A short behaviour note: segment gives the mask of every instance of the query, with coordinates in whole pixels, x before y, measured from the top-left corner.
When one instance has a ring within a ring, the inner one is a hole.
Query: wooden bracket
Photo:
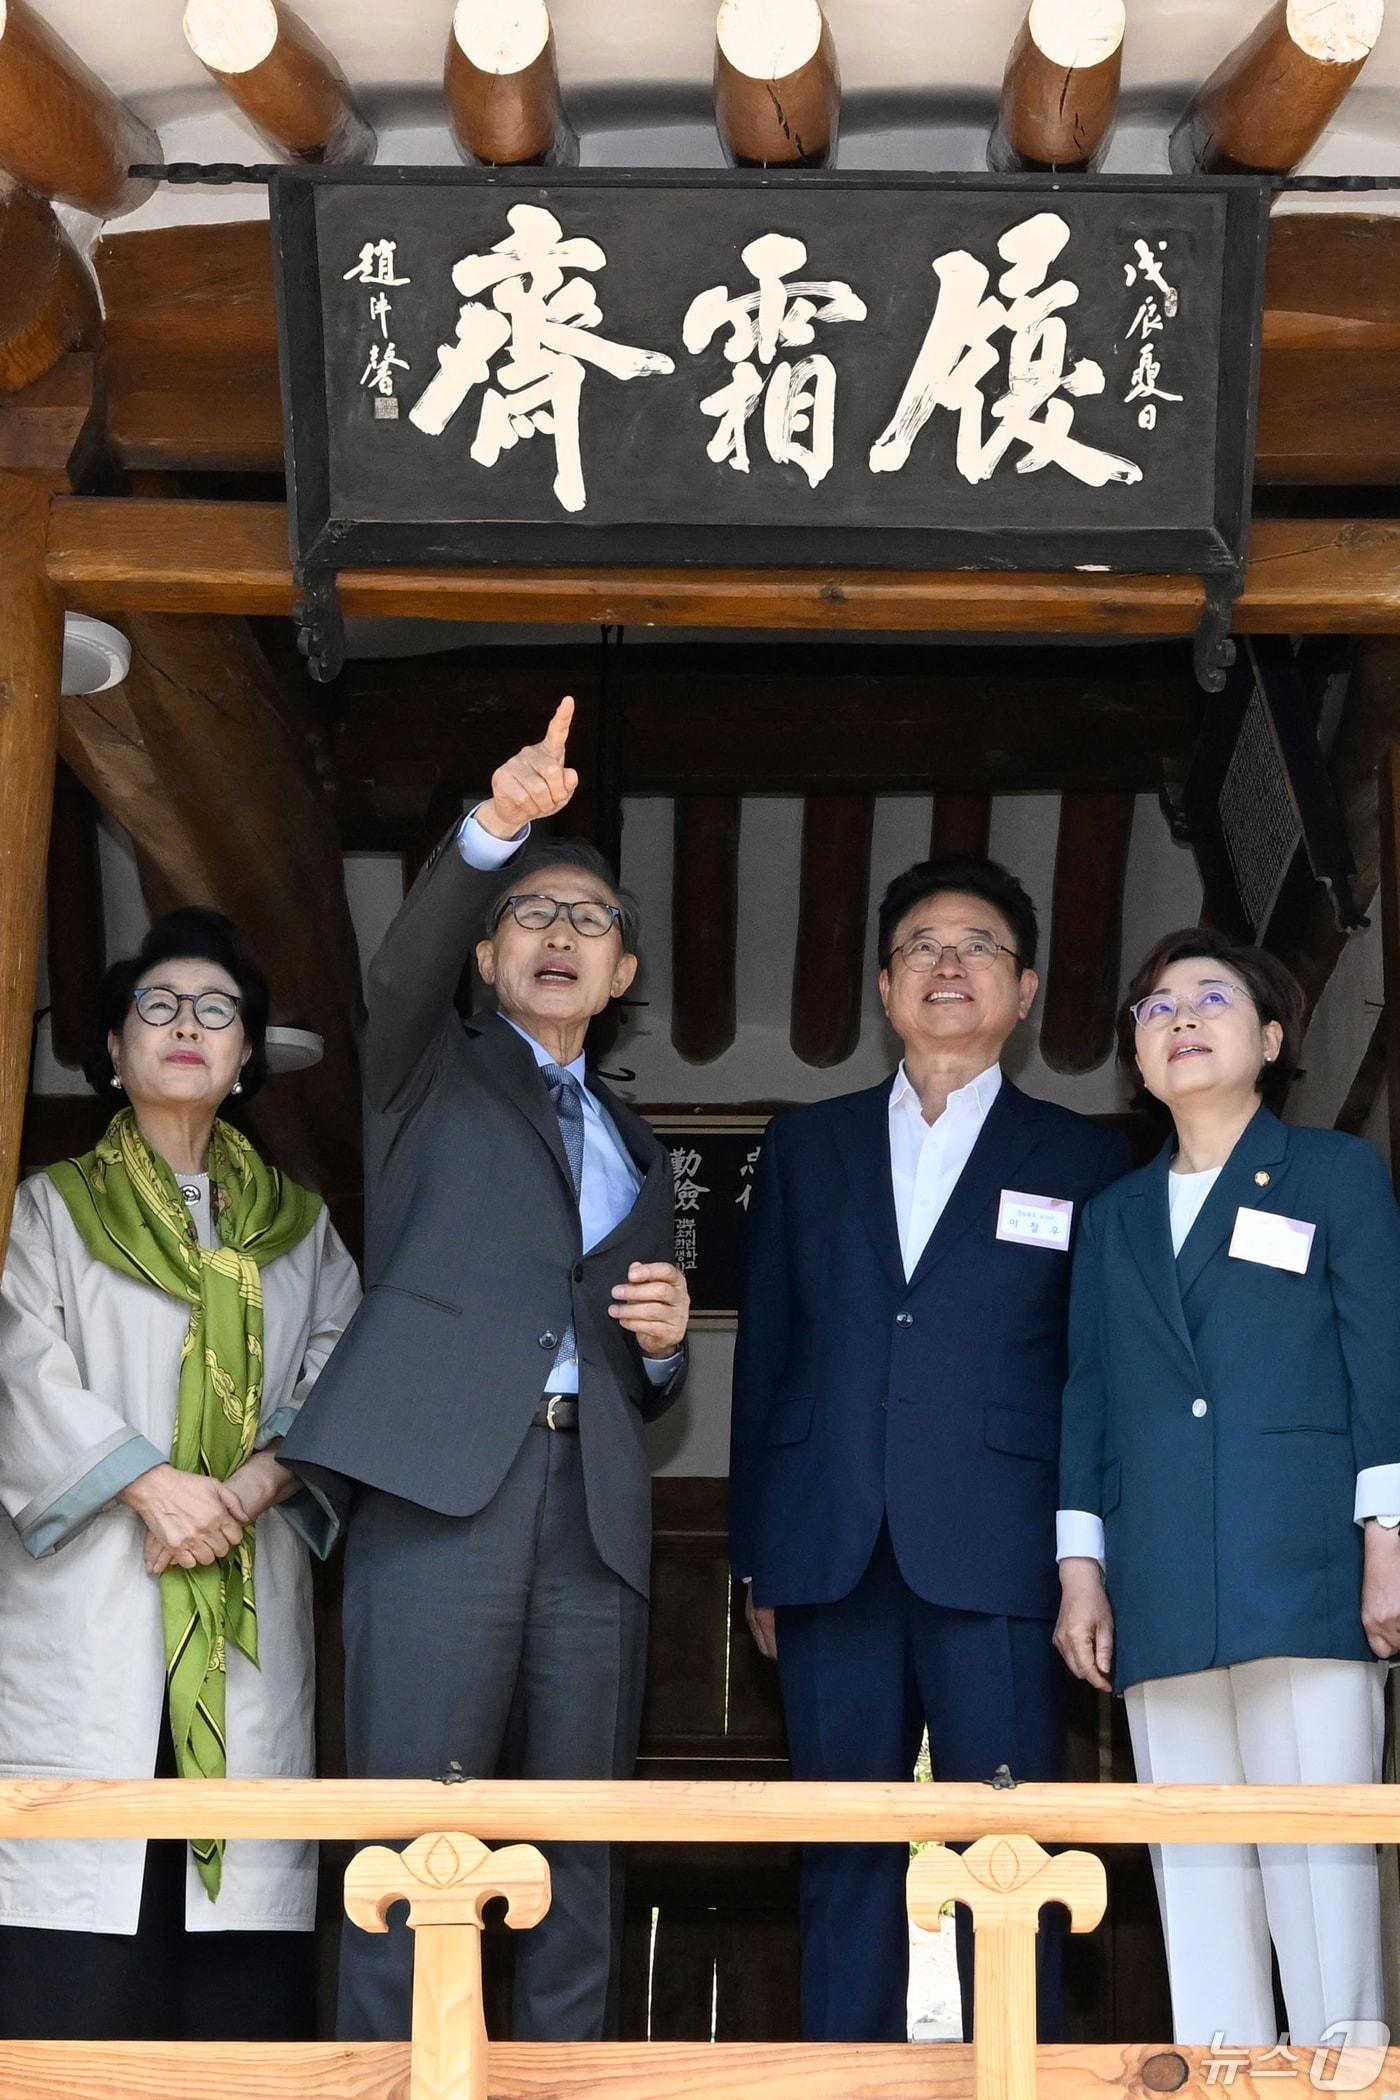
[[[506,1899],[506,1922],[516,1929],[533,1927],[544,1917],[550,1905],[550,1872],[544,1856],[531,1845],[513,1844],[493,1852],[475,1838],[461,1833],[426,1833],[401,1853],[380,1845],[356,1853],[345,1873],[344,1902],[348,1919],[366,1931],[387,1932],[389,1909],[400,1900],[409,1902],[408,1925],[415,1935],[411,2062],[409,2100],[487,2100],[488,2043],[482,2002],[481,1943],[484,1906],[495,1897]]]
[[[307,568],[298,575],[301,593],[294,608],[298,650],[305,657],[310,677],[318,683],[330,683],[340,675],[345,663],[345,630],[343,613],[339,598],[336,573],[332,570]]]
[[[1224,689],[1227,674],[1235,663],[1237,651],[1230,634],[1235,602],[1244,586],[1243,572],[1207,575],[1202,579],[1205,593],[1204,609],[1196,629],[1193,645],[1193,665],[1197,681],[1207,694],[1217,694]]]
[[[1035,1948],[1041,1906],[1059,1902],[1069,1910],[1072,1930],[1084,1933],[1099,1924],[1106,1909],[1106,1877],[1102,1861],[1087,1852],[1067,1852],[1052,1856],[1028,1836],[983,1837],[961,1855],[941,1846],[929,1848],[912,1863],[908,1875],[908,1907],[915,1924],[937,1930],[944,1905],[951,1900],[964,1904],[972,1914],[976,1951],[973,2052],[975,2100],[1036,2100],[1036,2015]]]

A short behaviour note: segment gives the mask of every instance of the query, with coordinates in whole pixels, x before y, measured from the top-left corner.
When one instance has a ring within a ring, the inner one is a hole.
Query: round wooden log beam
[[[60,225],[49,203],[16,184],[10,184],[0,192],[0,394],[20,391],[48,373],[67,352],[90,346],[100,331],[100,312],[96,286],[88,268]]]
[[[679,795],[675,801],[672,958],[672,1043],[686,1061],[699,1064],[715,1060],[734,1043],[737,1021],[736,964],[739,895],[738,878],[741,801],[736,795]]]
[[[1379,37],[1384,17],[1384,0],[1276,0],[1255,30],[1225,59],[1191,103],[1173,133],[1170,144],[1171,166],[1176,173],[1289,172],[1315,145],[1351,87]]]
[[[0,1260],[7,1241],[20,1155],[21,1131],[30,1064],[35,996],[44,904],[46,861],[52,809],[62,655],[63,605],[44,572],[49,489],[36,479],[0,474],[0,771]]]
[[[1118,112],[1125,21],[1125,0],[1034,0],[1013,44],[1003,80],[999,117],[988,143],[988,166],[996,172],[1089,172],[1101,165]]]
[[[155,133],[138,120],[34,11],[26,0],[0,0],[0,164],[35,193],[71,204],[104,219],[133,211],[153,193],[154,181],[132,179],[129,166],[159,162],[163,156]]]
[[[818,0],[722,0],[717,19],[714,70],[714,94],[717,130],[726,155],[735,166],[821,167],[831,164],[835,156],[840,114],[840,80],[835,45]]]
[[[840,1064],[854,1052],[860,1039],[874,810],[873,796],[825,794],[808,796],[804,803],[799,914],[790,1013],[790,1044],[804,1063],[823,1069]]]
[[[182,25],[190,50],[274,150],[295,163],[355,165],[371,162],[377,140],[335,58],[292,10],[278,0],[189,0]]]
[[[444,91],[453,134],[462,158],[472,165],[561,166],[577,164],[578,143],[563,111],[552,26],[543,0],[458,0],[448,38],[444,70]]]

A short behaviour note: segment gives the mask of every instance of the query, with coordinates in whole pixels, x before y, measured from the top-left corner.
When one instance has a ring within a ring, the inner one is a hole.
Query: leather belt
[[[579,1403],[575,1395],[544,1394],[537,1403],[533,1418],[533,1424],[553,1431],[578,1433]]]

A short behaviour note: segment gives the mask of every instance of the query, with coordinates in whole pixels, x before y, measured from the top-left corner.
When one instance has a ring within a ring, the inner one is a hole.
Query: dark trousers
[[[950,1782],[989,1781],[1003,1763],[1017,1780],[1052,1781],[1061,1778],[1063,1672],[1047,1623],[951,1610],[926,1602],[909,1587],[901,1572],[885,1528],[858,1587],[834,1604],[782,1607],[777,1614],[778,1658],[793,1776],[800,1781],[909,1780],[924,1728],[928,1728],[934,1779]],[[816,2041],[897,2041],[907,2036],[908,1944],[906,1845],[806,1847],[801,1882],[803,2038]],[[1056,2039],[1062,2026],[1059,1962],[1063,1914],[1056,1908],[1043,1913],[1038,1940],[1041,2038]],[[971,2027],[971,1930],[961,1907],[956,1921],[965,2034]]]
[[[301,2042],[315,2038],[313,1935],[309,1932],[230,1931],[187,1933],[185,1924],[186,1843],[148,1841],[138,1928],[135,1935],[0,1926],[0,2038],[12,2040]],[[162,1732],[155,1777],[175,1777],[174,1751],[166,1728]]]
[[[373,1489],[359,1491],[350,1516],[344,1587],[347,1761],[351,1776],[433,1778],[454,1760],[468,1777],[493,1777],[508,1749],[512,1774],[527,1778],[617,1778],[633,1776],[645,1663],[647,1603],[600,1561],[589,1530],[578,1435],[532,1428],[495,1498],[472,1518],[446,1517]],[[603,2038],[609,2028],[621,1921],[622,1863],[615,1849],[598,1843],[543,1846],[551,1866],[552,1904],[543,1922],[517,1938],[513,2034],[517,2039],[579,2041]],[[343,1927],[338,2033],[348,2040],[404,2038],[410,2033],[412,1938],[398,1910],[386,1936]]]

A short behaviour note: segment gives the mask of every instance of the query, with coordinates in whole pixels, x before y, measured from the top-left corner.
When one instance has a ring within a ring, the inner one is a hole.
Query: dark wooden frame
[[[787,565],[929,569],[1073,570],[1087,565],[1125,573],[1193,573],[1222,579],[1227,597],[1238,587],[1247,550],[1270,184],[1257,178],[1075,178],[1074,193],[1224,195],[1227,206],[1226,263],[1222,302],[1214,523],[1211,527],[1137,528],[1114,532],[830,527],[582,526],[576,521],[521,524],[419,521],[391,524],[330,514],[330,442],[323,379],[324,348],[314,198],[319,186],[495,188],[506,196],[545,189],[552,196],[595,188],[802,191],[1004,192],[1027,199],[1056,196],[1065,186],[1049,176],[834,174],[817,171],[551,171],[543,184],[539,169],[323,168],[269,170],[292,559],[307,580],[346,568],[660,562],[695,566],[722,561],[761,569]]]

